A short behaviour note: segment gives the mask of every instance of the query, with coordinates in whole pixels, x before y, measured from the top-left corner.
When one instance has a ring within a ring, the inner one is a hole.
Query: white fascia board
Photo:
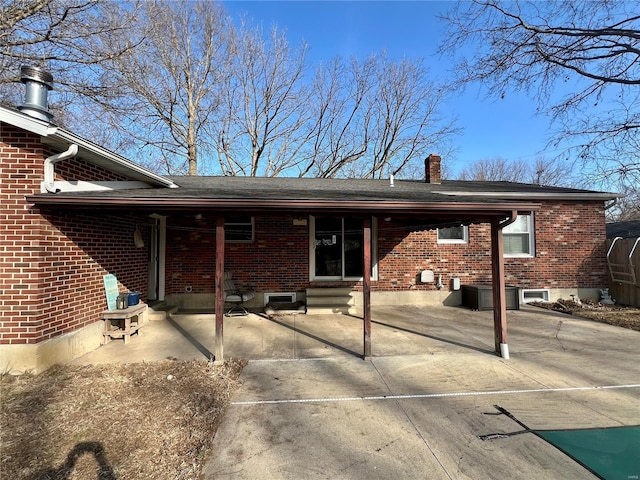
[[[98,182],[78,181],[55,181],[53,184],[53,189],[58,192],[91,192],[106,191],[121,190],[140,189],[153,188],[153,186],[147,183],[140,181],[102,181]]]
[[[59,149],[63,145],[67,148],[72,144],[76,144],[80,149],[80,157],[83,157],[82,152],[103,160],[100,164],[106,168],[110,165],[116,167],[116,171],[125,174],[129,174],[142,181],[148,182],[153,185],[171,188],[179,188],[174,182],[160,175],[154,173],[116,153],[111,151],[62,128],[40,119],[35,118],[15,110],[0,106],[0,121],[9,124],[40,136],[53,142]],[[86,160],[92,161],[91,157]]]
[[[575,192],[571,193],[553,192],[542,192],[538,193],[532,192],[477,192],[471,191],[467,192],[461,191],[439,191],[434,193],[451,196],[468,196],[484,197],[492,199],[535,200],[610,200],[624,197],[624,195],[616,193],[604,192]]]
[[[153,184],[163,186],[170,188],[179,188],[174,182],[160,175],[154,173],[129,160],[122,156],[89,141],[71,132],[58,128],[56,132],[48,136],[54,138],[58,138],[63,141],[70,144],[76,144],[80,147],[81,151],[84,150],[104,159],[109,163],[122,167],[127,171],[136,176],[142,176],[145,180]]]
[[[0,107],[0,121],[7,123],[11,125],[41,136],[47,136],[55,132],[58,128],[45,121],[31,117],[23,113],[2,107]]]

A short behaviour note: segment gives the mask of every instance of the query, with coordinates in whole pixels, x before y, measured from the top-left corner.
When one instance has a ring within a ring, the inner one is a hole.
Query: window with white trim
[[[318,217],[310,216],[310,276],[311,280],[339,281],[344,280],[362,280],[363,276],[364,240],[364,230],[362,218],[348,217]],[[377,238],[375,233],[377,229],[376,219],[373,217],[371,224],[371,278],[375,280],[377,276]]]
[[[254,241],[254,217],[248,216],[239,216],[235,217],[225,217],[225,243],[250,243]]]
[[[438,228],[437,231],[437,243],[468,243],[469,236],[468,231],[468,226],[461,225],[452,227]]]
[[[534,257],[535,248],[534,235],[534,222],[533,215],[519,215],[513,223],[503,228],[504,257]]]

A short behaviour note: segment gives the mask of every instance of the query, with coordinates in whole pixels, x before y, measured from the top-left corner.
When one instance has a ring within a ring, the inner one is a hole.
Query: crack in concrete
[[[439,457],[438,456],[420,430],[407,411],[402,404],[399,399],[394,399],[395,403],[401,410],[417,434],[428,450],[440,466],[449,479],[453,480],[453,478],[449,473]],[[384,384],[390,394],[394,396],[394,393],[373,360],[372,358],[370,362]]]
[[[559,320],[556,328],[555,337],[556,340],[560,345],[563,351],[566,351],[567,349],[563,343],[561,339],[560,341],[559,335],[563,325],[563,320]]]

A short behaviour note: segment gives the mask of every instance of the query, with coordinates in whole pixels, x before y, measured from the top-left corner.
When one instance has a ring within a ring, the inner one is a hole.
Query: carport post
[[[509,358],[507,339],[507,329],[506,306],[504,268],[504,248],[502,230],[504,223],[495,221],[491,223],[492,266],[493,307],[494,323],[495,351],[505,359]]]
[[[371,357],[371,309],[370,300],[371,278],[371,217],[366,217],[363,221],[363,249],[364,253],[363,264],[363,296],[364,328],[364,358]]]
[[[224,217],[220,215],[216,217],[216,241],[215,296],[215,327],[214,364],[220,364],[224,362],[223,349],[223,330],[224,308],[224,260],[225,238]]]

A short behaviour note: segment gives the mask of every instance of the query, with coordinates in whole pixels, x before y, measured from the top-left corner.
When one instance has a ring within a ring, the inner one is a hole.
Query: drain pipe
[[[517,210],[513,210],[508,218],[501,222],[499,224],[501,230],[505,227],[513,223],[517,220],[518,216],[518,214]]]
[[[57,193],[61,190],[54,188],[54,164],[60,161],[68,159],[76,156],[78,152],[78,144],[71,144],[66,151],[53,155],[45,159],[44,164],[44,181],[41,190],[42,193]]]

